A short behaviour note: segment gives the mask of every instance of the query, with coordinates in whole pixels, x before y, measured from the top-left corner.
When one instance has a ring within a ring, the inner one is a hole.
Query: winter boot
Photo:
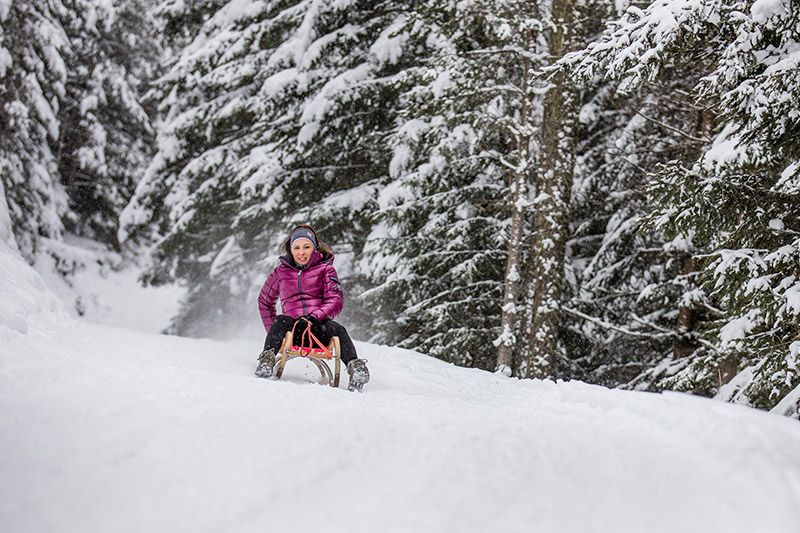
[[[370,376],[366,364],[367,361],[363,359],[354,359],[348,363],[347,368],[349,377],[348,390],[351,391],[362,391],[363,386],[369,381]]]
[[[257,377],[264,378],[268,378],[272,376],[274,367],[276,362],[274,350],[272,349],[262,351],[258,358],[258,365],[255,374]]]

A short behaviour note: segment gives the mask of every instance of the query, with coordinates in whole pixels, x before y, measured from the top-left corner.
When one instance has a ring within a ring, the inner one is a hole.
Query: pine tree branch
[[[631,313],[633,320],[651,328],[677,337],[681,335],[674,331],[664,327],[645,320],[641,318],[637,315],[635,313]],[[692,340],[693,340],[706,347],[713,351],[718,351],[713,344],[703,339],[698,336],[694,336]]]
[[[524,96],[524,91],[520,88],[514,85],[510,84],[499,84],[477,89],[474,94],[490,93],[499,92],[508,92],[515,95],[520,96]]]
[[[515,54],[533,61],[537,62],[541,60],[542,56],[536,53],[530,52],[521,47],[506,47],[502,48],[498,48],[469,51],[463,54],[466,56],[479,56],[484,55],[511,54]]]
[[[593,317],[574,309],[567,307],[562,307],[562,310],[568,313],[598,325],[607,329],[615,331],[630,336],[640,338],[654,338],[677,337],[677,333],[670,331],[667,333],[644,333],[632,331],[609,323],[597,318]]]
[[[645,320],[640,317],[634,313],[631,313],[631,317],[632,317],[634,321],[658,331],[672,335],[677,335],[675,331]]]
[[[710,143],[712,139],[704,138],[706,139],[693,136],[681,130],[663,122],[648,116],[638,110],[634,113],[649,121],[660,126],[676,133],[692,141],[704,144]]]

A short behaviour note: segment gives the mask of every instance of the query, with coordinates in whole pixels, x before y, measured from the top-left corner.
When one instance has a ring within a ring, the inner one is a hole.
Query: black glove
[[[312,314],[308,314],[301,317],[307,320],[311,325],[312,327],[314,326],[318,326],[320,322],[316,316]]]

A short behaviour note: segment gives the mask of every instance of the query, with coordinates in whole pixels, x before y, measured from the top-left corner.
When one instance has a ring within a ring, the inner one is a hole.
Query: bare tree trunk
[[[685,357],[689,355],[696,349],[696,345],[691,339],[691,333],[694,329],[695,325],[695,310],[691,302],[684,302],[679,309],[676,321],[675,328],[678,336],[673,345],[673,357],[677,359]],[[697,270],[694,257],[690,255],[686,255],[681,261],[681,274],[687,276]]]
[[[552,376],[557,358],[559,326],[561,319],[560,306],[564,282],[565,250],[575,155],[574,143],[578,95],[563,74],[559,73],[551,80],[552,85],[544,98],[540,145],[539,166],[537,176],[537,197],[534,202],[532,261],[532,315],[527,348],[528,356],[519,373],[526,376],[542,378]],[[553,27],[548,38],[549,52],[554,61],[559,58],[568,50],[572,36],[574,0],[552,0],[551,7]]]
[[[696,328],[697,316],[697,311],[692,301],[682,302],[678,312],[675,327],[678,336],[673,345],[673,357],[677,359],[689,356],[697,347],[697,343],[693,341],[692,334]],[[707,110],[703,110],[698,113],[696,129],[698,138],[710,138],[714,128],[714,116]],[[684,280],[685,290],[690,290],[690,275],[699,270],[697,262],[692,254],[688,253],[681,260],[681,274]]]
[[[523,270],[520,262],[522,248],[525,244],[525,217],[529,204],[528,197],[531,169],[530,145],[532,133],[532,116],[530,88],[529,84],[532,75],[531,60],[527,57],[522,57],[522,68],[523,96],[519,119],[520,129],[517,133],[518,157],[516,167],[510,174],[511,221],[507,246],[507,260],[504,278],[504,295],[501,316],[501,334],[494,344],[498,347],[497,364],[497,371],[510,377],[514,367],[514,349],[518,344],[517,333],[519,329],[519,295]],[[529,29],[527,38],[528,48],[533,44]]]

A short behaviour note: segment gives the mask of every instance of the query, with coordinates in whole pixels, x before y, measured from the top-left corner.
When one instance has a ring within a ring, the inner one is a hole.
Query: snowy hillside
[[[22,302],[18,307],[3,306],[0,324],[0,525],[8,532],[113,532],[432,531],[796,532],[800,516],[800,423],[768,413],[685,395],[622,392],[584,384],[505,379],[489,373],[455,367],[414,352],[362,343],[357,346],[369,362],[373,378],[362,395],[315,385],[312,371],[295,360],[282,381],[264,381],[251,376],[261,338],[222,342],[162,336],[72,320],[54,304],[32,270],[2,249],[3,269],[2,300]]]

